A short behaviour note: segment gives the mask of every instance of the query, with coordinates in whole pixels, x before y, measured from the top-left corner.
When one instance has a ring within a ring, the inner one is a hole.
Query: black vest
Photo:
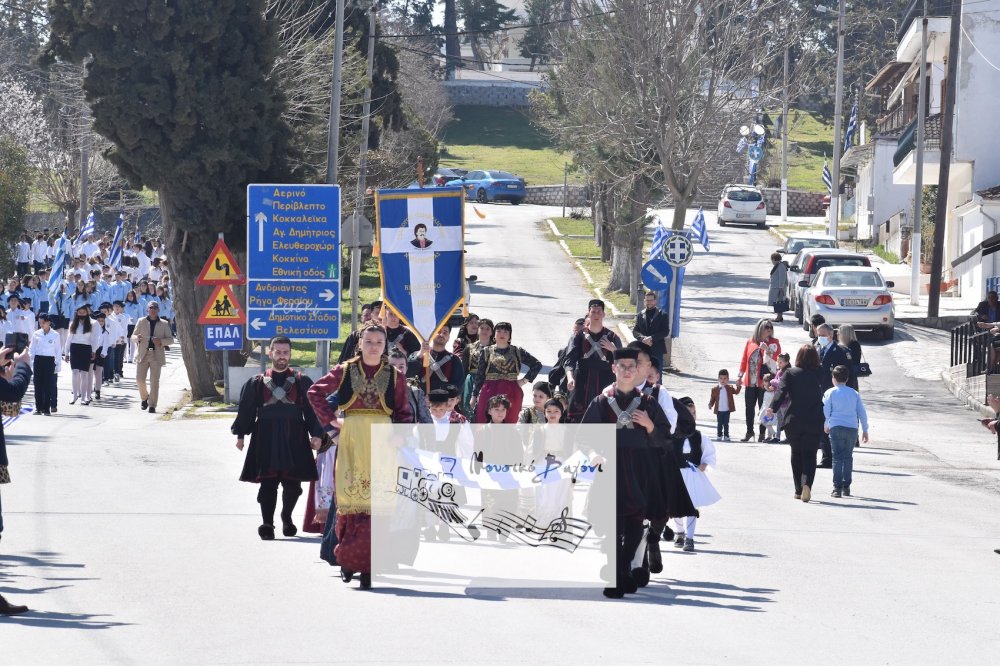
[[[678,463],[681,468],[686,468],[689,462],[698,467],[701,463],[702,455],[701,436],[700,432],[695,431],[686,438],[690,444],[691,452],[687,454],[683,453],[683,446],[685,439],[681,438],[673,438],[673,444],[675,453]]]

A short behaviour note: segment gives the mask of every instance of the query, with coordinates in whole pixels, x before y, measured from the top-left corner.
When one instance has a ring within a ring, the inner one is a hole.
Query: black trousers
[[[115,346],[116,351],[114,372],[120,377],[124,375],[123,369],[124,359],[127,347],[127,344],[123,343]]]
[[[820,432],[802,432],[785,430],[791,451],[791,466],[794,486],[796,494],[800,494],[804,485],[813,486],[816,468],[816,453],[820,439]]]
[[[35,399],[35,410],[44,414],[49,414],[53,408],[57,408],[57,376],[55,372],[55,358],[50,356],[39,356],[34,357],[33,368],[33,380]]]
[[[617,587],[623,587],[625,583],[631,576],[631,562],[636,553],[642,539],[643,527],[643,519],[639,517],[628,517],[618,516],[616,522],[616,531]]]
[[[281,516],[283,523],[290,523],[292,512],[299,497],[302,493],[301,481],[281,480],[275,478],[261,480],[257,500],[260,505],[263,525],[274,525],[274,514],[277,503],[277,491],[280,483],[282,489],[282,507]]]
[[[763,387],[753,387],[749,386],[744,388],[745,402],[745,412],[747,435],[753,434],[756,414],[756,410],[762,406],[765,390]]]

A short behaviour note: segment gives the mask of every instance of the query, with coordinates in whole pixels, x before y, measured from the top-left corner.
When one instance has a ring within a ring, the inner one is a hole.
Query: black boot
[[[285,537],[294,537],[297,533],[297,529],[292,519],[292,513],[299,497],[303,492],[300,484],[293,482],[283,482],[282,487],[282,508],[281,512],[282,528],[282,532]]]
[[[758,437],[758,441],[762,443],[765,439],[766,430],[765,426],[761,425],[759,426]]]
[[[647,539],[647,554],[650,573],[655,574],[661,573],[663,569],[662,556],[659,545],[659,540],[656,536],[651,534]]]
[[[354,572],[347,568],[341,567],[340,575],[343,582],[345,583],[349,583],[353,580]]]
[[[269,524],[262,524],[258,529],[258,533],[261,540],[273,540],[275,537],[274,526]]]
[[[360,573],[360,588],[366,590],[371,589],[371,573]]]
[[[14,605],[9,602],[0,594],[0,615],[9,616],[21,614],[26,612],[29,610],[27,606]]]

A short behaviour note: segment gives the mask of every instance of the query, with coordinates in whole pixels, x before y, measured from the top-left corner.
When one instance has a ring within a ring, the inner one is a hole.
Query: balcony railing
[[[906,104],[899,104],[877,120],[876,125],[877,132],[880,134],[895,134],[900,132],[913,122],[917,114],[917,104],[914,102]]]
[[[897,41],[901,40],[906,33],[911,23],[922,16],[924,0],[912,0],[903,13],[901,21],[897,30]],[[945,17],[950,15],[951,5],[951,0],[927,0],[928,16],[939,17]]]
[[[916,146],[917,121],[915,118],[903,131],[898,140],[897,147],[893,159],[894,166],[898,166]],[[940,150],[941,129],[942,123],[940,114],[936,114],[927,118],[925,122],[925,137],[924,146],[925,150]]]

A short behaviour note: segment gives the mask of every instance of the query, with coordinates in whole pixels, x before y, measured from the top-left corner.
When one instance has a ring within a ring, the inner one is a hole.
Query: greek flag
[[[658,218],[656,229],[655,229],[650,250],[649,258],[652,259],[660,256],[663,252],[664,245],[668,236],[666,229]]]
[[[111,267],[116,270],[121,268],[122,263],[123,249],[122,245],[124,230],[124,212],[122,212],[119,217],[117,228],[114,236],[110,253],[109,262]]]
[[[852,109],[845,135],[843,151],[846,152],[851,147],[853,136],[857,128],[858,122],[858,107],[856,101],[852,108]]]
[[[736,150],[737,153],[743,153],[747,146],[747,142],[745,137],[741,137],[737,145]]]
[[[464,190],[460,187],[444,187],[419,190],[376,190],[377,235],[380,248],[379,258],[381,285],[386,304],[424,341],[429,341],[463,301],[465,292],[464,259]]]
[[[94,213],[92,210],[87,218],[86,222],[81,229],[79,234],[74,242],[79,242],[84,238],[95,233],[96,228],[95,225]]]
[[[702,245],[706,251],[710,251],[710,245],[705,218],[702,207],[700,207],[697,215],[692,225],[691,229],[695,237]]]
[[[22,405],[18,415],[15,416],[3,417],[2,422],[3,428],[6,430],[16,421],[22,416],[34,412],[34,407],[30,405]]]
[[[56,252],[54,259],[48,284],[49,302],[53,308],[58,301],[58,297],[65,274],[65,266],[69,249],[69,242],[64,231],[57,243]]]
[[[828,191],[828,194],[832,194],[832,176],[826,159],[824,159],[824,162],[822,174],[822,179]]]

